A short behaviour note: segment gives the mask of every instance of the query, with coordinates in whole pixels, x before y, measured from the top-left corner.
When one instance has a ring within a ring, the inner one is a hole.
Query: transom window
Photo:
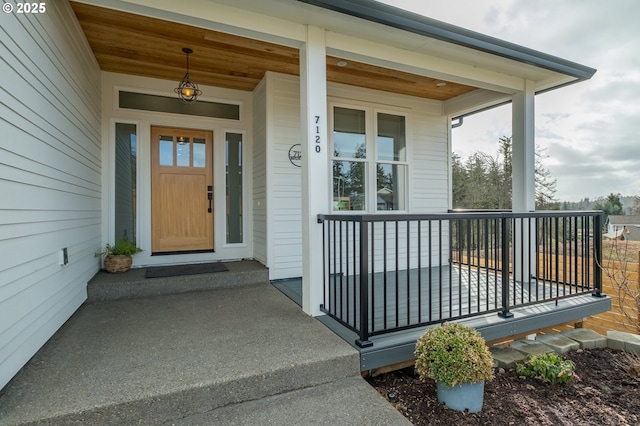
[[[407,177],[406,130],[406,119],[404,115],[375,111],[371,109],[333,106],[333,130],[332,134],[333,146],[332,168],[333,204],[333,211],[375,211],[406,210]]]

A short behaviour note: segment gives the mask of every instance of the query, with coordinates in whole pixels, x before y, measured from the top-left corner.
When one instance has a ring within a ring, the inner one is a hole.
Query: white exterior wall
[[[267,139],[268,149],[268,170],[269,257],[270,279],[278,279],[302,276],[302,220],[301,168],[293,165],[289,160],[288,153],[292,145],[300,144],[300,116],[299,77],[273,73],[266,73],[267,91],[268,131]]]
[[[92,254],[101,247],[101,176],[102,170],[100,128],[100,71],[68,2],[46,2],[46,14],[2,14],[0,60],[0,160],[0,251],[3,255],[0,261],[0,389],[4,386],[86,299],[86,283],[98,270],[98,261]],[[68,265],[60,266],[60,254],[63,247],[68,249]]]
[[[300,143],[299,90],[299,81],[297,77],[273,73],[268,73],[265,79],[266,86],[267,152],[259,158],[267,164],[266,190],[268,202],[267,217],[270,279],[279,279],[302,276],[301,215],[301,169],[292,165],[287,156],[290,146]],[[448,162],[450,150],[448,135],[448,119],[443,115],[441,102],[336,84],[328,83],[329,104],[336,102],[342,105],[357,105],[398,111],[407,114],[409,173],[408,210],[404,213],[446,213],[449,206],[449,169]],[[258,155],[254,159],[254,172],[258,171]],[[254,99],[257,105],[259,93],[257,89]],[[254,192],[262,201],[262,193]],[[401,240],[399,249],[404,251],[403,244]],[[448,239],[445,228],[444,242]],[[254,209],[258,201],[257,197],[254,201]],[[377,244],[377,251],[383,245]],[[254,111],[260,110],[256,104]],[[254,122],[254,130],[259,127]],[[403,260],[401,267],[407,263]],[[327,213],[331,212],[327,205]]]
[[[253,241],[254,249],[253,258],[268,266],[267,230],[267,211],[268,201],[267,190],[268,186],[267,177],[267,139],[266,80],[263,80],[254,91],[253,104],[253,198],[252,202],[253,208]]]

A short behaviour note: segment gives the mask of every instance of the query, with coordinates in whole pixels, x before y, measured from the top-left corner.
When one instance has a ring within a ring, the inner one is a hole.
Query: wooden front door
[[[152,253],[163,253],[197,251],[214,251],[213,180],[213,135],[211,131],[204,131],[174,128],[151,127],[151,142],[152,240]]]

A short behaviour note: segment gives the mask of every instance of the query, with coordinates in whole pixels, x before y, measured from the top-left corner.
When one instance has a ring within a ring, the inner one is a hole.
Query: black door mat
[[[177,276],[223,272],[228,271],[228,269],[224,263],[216,262],[214,263],[192,264],[186,265],[164,266],[146,268],[145,274],[145,278],[156,278]]]

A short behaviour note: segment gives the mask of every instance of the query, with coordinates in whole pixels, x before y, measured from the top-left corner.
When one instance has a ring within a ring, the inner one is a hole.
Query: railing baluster
[[[598,297],[603,297],[604,295],[602,292],[602,271],[600,267],[602,264],[602,227],[601,222],[602,216],[598,215],[593,218],[594,220],[594,259],[593,263],[594,271],[594,291],[593,296]]]
[[[421,251],[422,245],[421,243],[422,237],[421,227],[422,221],[418,219],[417,224],[417,247],[418,251],[417,256],[418,278],[418,314],[418,322],[422,322],[422,249]]]
[[[407,293],[406,297],[407,311],[407,324],[411,324],[411,319],[410,315],[411,311],[411,295],[410,286],[411,282],[410,275],[410,261],[411,257],[410,246],[410,221],[408,220],[404,223],[406,223],[406,229],[407,247],[406,260],[407,264],[406,275],[407,280],[406,289]]]
[[[369,347],[374,344],[369,339],[369,313],[368,280],[369,271],[368,268],[368,259],[369,255],[368,248],[368,222],[363,221],[361,217],[359,224],[360,226],[360,329],[359,338],[355,343],[360,347]]]
[[[371,345],[371,336],[496,312],[503,317],[510,317],[514,308],[586,294],[602,295],[602,272],[599,265],[602,257],[601,218],[598,212],[558,212],[496,213],[485,212],[424,215],[319,215],[318,223],[322,224],[322,285],[321,310],[358,334],[358,345]],[[378,267],[382,270],[382,279],[375,275]]]
[[[387,276],[387,223],[386,220],[383,224],[383,283],[384,293],[383,297],[384,297],[383,309],[384,323],[383,327],[387,329],[388,319],[387,303],[388,299]]]
[[[501,278],[502,290],[502,309],[498,315],[503,318],[509,318],[514,316],[509,310],[509,255],[510,251],[509,246],[509,218],[503,216],[501,222],[501,229],[502,239],[501,243],[502,257],[501,261],[502,263],[502,274]]]
[[[394,265],[395,287],[395,326],[398,327],[399,325],[399,263],[399,238],[398,222],[399,221],[395,220],[395,260]]]
[[[375,222],[371,222],[371,231],[370,235],[371,247],[371,312],[371,328],[372,332],[376,330],[376,300],[375,296],[376,292],[375,275],[375,236]]]

